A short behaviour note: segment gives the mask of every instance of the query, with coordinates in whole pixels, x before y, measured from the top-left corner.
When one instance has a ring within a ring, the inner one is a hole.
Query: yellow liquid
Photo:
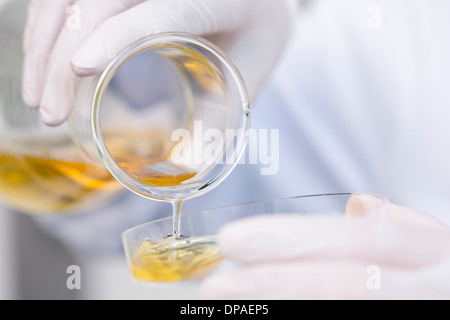
[[[122,168],[130,174],[134,176],[142,183],[146,185],[164,187],[175,186],[179,185],[188,180],[196,176],[197,172],[191,172],[175,174],[166,174],[148,169],[147,166],[152,164],[147,160],[141,161],[137,160],[132,162],[123,162],[119,164]]]
[[[174,175],[170,175],[156,174],[152,177],[148,177],[140,178],[138,179],[144,184],[154,186],[162,186],[160,187],[174,186],[182,184],[183,182],[188,180],[194,177],[197,173],[193,172],[195,173],[190,173]]]
[[[154,242],[148,240],[144,241],[132,259],[131,266],[132,276],[139,281],[163,282],[182,281],[187,281],[199,279],[207,275],[223,263],[225,259],[218,247],[210,236],[202,238],[191,238],[175,240],[174,238],[169,238]]]
[[[170,162],[171,151],[176,143],[167,138],[171,135],[161,129],[148,132],[129,132],[119,135],[115,134],[111,134],[107,137],[106,142],[111,156],[118,165],[125,171],[136,178],[143,184],[152,186],[163,187],[177,186],[196,176],[197,172],[190,172],[177,167]]]
[[[21,211],[38,214],[63,213],[78,210],[86,210],[95,208],[124,188],[105,169],[81,162],[48,159],[25,155],[21,156],[0,153],[0,198],[8,205]],[[134,169],[133,173],[137,175],[140,181],[144,184],[155,186],[175,186],[195,176],[197,173],[191,173],[171,175],[147,171],[140,172]]]
[[[105,199],[115,194],[121,187],[106,169],[99,168],[85,163],[46,159],[30,156],[18,156],[0,153],[0,197],[10,206],[29,213],[62,213],[74,210],[91,208]]]
[[[68,159],[77,159],[77,149],[68,143],[63,143],[51,149],[58,159],[35,156],[34,154],[48,154],[46,141],[33,141],[29,143],[33,155],[28,154],[20,155],[0,150],[0,199],[9,206],[23,212],[34,214],[62,214],[76,211],[91,210],[104,204],[119,192],[124,189],[102,165],[97,166],[76,160],[64,160]],[[149,165],[168,162],[164,159],[165,154],[169,152],[171,146],[158,131],[138,135],[129,130],[121,133],[117,132],[109,141],[109,146],[120,166],[125,170],[147,185],[165,187],[176,186],[197,175],[167,165],[169,172],[148,170]]]

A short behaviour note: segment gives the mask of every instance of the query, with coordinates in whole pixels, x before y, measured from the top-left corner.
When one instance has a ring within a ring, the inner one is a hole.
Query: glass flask
[[[105,204],[127,188],[140,195],[160,201],[181,201],[204,194],[224,180],[237,163],[245,148],[250,122],[249,98],[243,79],[230,59],[216,46],[204,39],[186,33],[160,33],[139,40],[127,47],[111,62],[103,73],[97,76],[83,78],[76,94],[70,119],[60,126],[50,127],[42,123],[38,110],[30,108],[23,102],[21,90],[22,60],[22,39],[28,1],[19,0],[9,2],[0,12],[0,201],[10,207],[28,214],[58,214],[90,210]]]

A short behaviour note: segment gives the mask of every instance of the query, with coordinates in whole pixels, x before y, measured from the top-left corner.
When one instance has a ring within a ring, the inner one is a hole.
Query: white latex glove
[[[73,100],[81,77],[101,73],[112,58],[128,45],[143,37],[154,33],[174,31],[191,33],[207,37],[227,52],[243,74],[251,95],[255,94],[272,68],[287,41],[295,13],[294,0],[113,0],[31,0],[24,40],[25,55],[22,90],[25,102],[32,107],[39,107],[43,121],[50,125],[58,125],[65,121],[70,115]]]
[[[203,298],[210,299],[450,299],[450,229],[427,214],[390,204],[387,217],[376,219],[364,217],[360,219],[340,217],[285,215],[259,216],[232,223],[224,227],[219,236],[219,243],[224,253],[238,263],[240,267],[214,275],[204,281],[201,290]]]

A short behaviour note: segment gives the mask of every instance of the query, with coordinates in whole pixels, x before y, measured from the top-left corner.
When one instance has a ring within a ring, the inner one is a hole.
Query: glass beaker
[[[101,75],[83,78],[77,92],[71,118],[59,127],[49,127],[42,123],[38,110],[29,108],[23,101],[21,91],[22,59],[22,39],[28,1],[18,0],[9,2],[0,12],[0,197],[4,203],[22,212],[39,214],[72,212],[92,209],[103,204],[124,190],[122,185],[139,194],[158,200],[170,201],[183,200],[205,193],[222,181],[236,164],[245,147],[250,120],[249,101],[244,82],[235,66],[221,50],[206,40],[189,34],[179,33],[156,34],[140,40],[125,48],[109,65]]]
[[[386,212],[389,201],[385,195],[357,193],[344,193],[340,194],[327,194],[311,195],[274,199],[240,204],[194,212],[181,215],[181,226],[186,238],[175,240],[166,236],[171,229],[172,218],[166,218],[150,222],[125,231],[122,235],[122,239],[130,271],[134,280],[140,284],[152,286],[166,286],[195,285],[203,278],[212,272],[220,272],[220,269],[228,267],[234,263],[228,260],[221,252],[216,242],[217,234],[221,227],[230,222],[257,215],[274,215],[278,214],[307,215],[341,215],[351,218],[360,217],[383,218]]]

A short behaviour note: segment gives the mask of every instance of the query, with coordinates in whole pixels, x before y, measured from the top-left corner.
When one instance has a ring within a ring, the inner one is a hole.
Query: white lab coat
[[[450,2],[445,0],[420,1],[402,0],[355,1],[343,0],[339,1],[318,1],[301,16],[290,46],[254,109],[255,120],[259,125],[280,129],[281,145],[280,172],[273,180],[276,194],[283,195],[354,191],[385,193],[395,203],[429,212],[450,223],[450,44],[448,33],[450,28]]]
[[[252,107],[253,129],[279,129],[280,140],[279,171],[273,176],[263,176],[258,165],[239,165],[226,181],[208,194],[185,204],[186,211],[261,199],[310,194],[340,192],[372,192],[385,194],[395,203],[428,212],[450,224],[450,93],[450,41],[447,33],[450,28],[450,2],[446,0],[378,0],[374,1],[360,0],[313,1],[301,14],[290,44],[268,83]],[[77,247],[93,250],[120,250],[120,232],[133,225],[153,219],[157,216],[170,216],[170,207],[128,193],[125,200],[98,212],[70,217],[70,222],[56,227],[47,221],[46,225],[68,242]]]
[[[253,122],[256,127],[280,129],[280,171],[273,177],[258,176],[257,169],[252,185],[264,185],[264,196],[282,196],[334,192],[376,192],[388,195],[392,202],[431,213],[450,224],[450,81],[450,41],[448,35],[450,28],[450,2],[443,0],[421,1],[402,0],[354,1],[350,0],[314,2],[300,17],[290,45],[261,96],[253,106]]]

